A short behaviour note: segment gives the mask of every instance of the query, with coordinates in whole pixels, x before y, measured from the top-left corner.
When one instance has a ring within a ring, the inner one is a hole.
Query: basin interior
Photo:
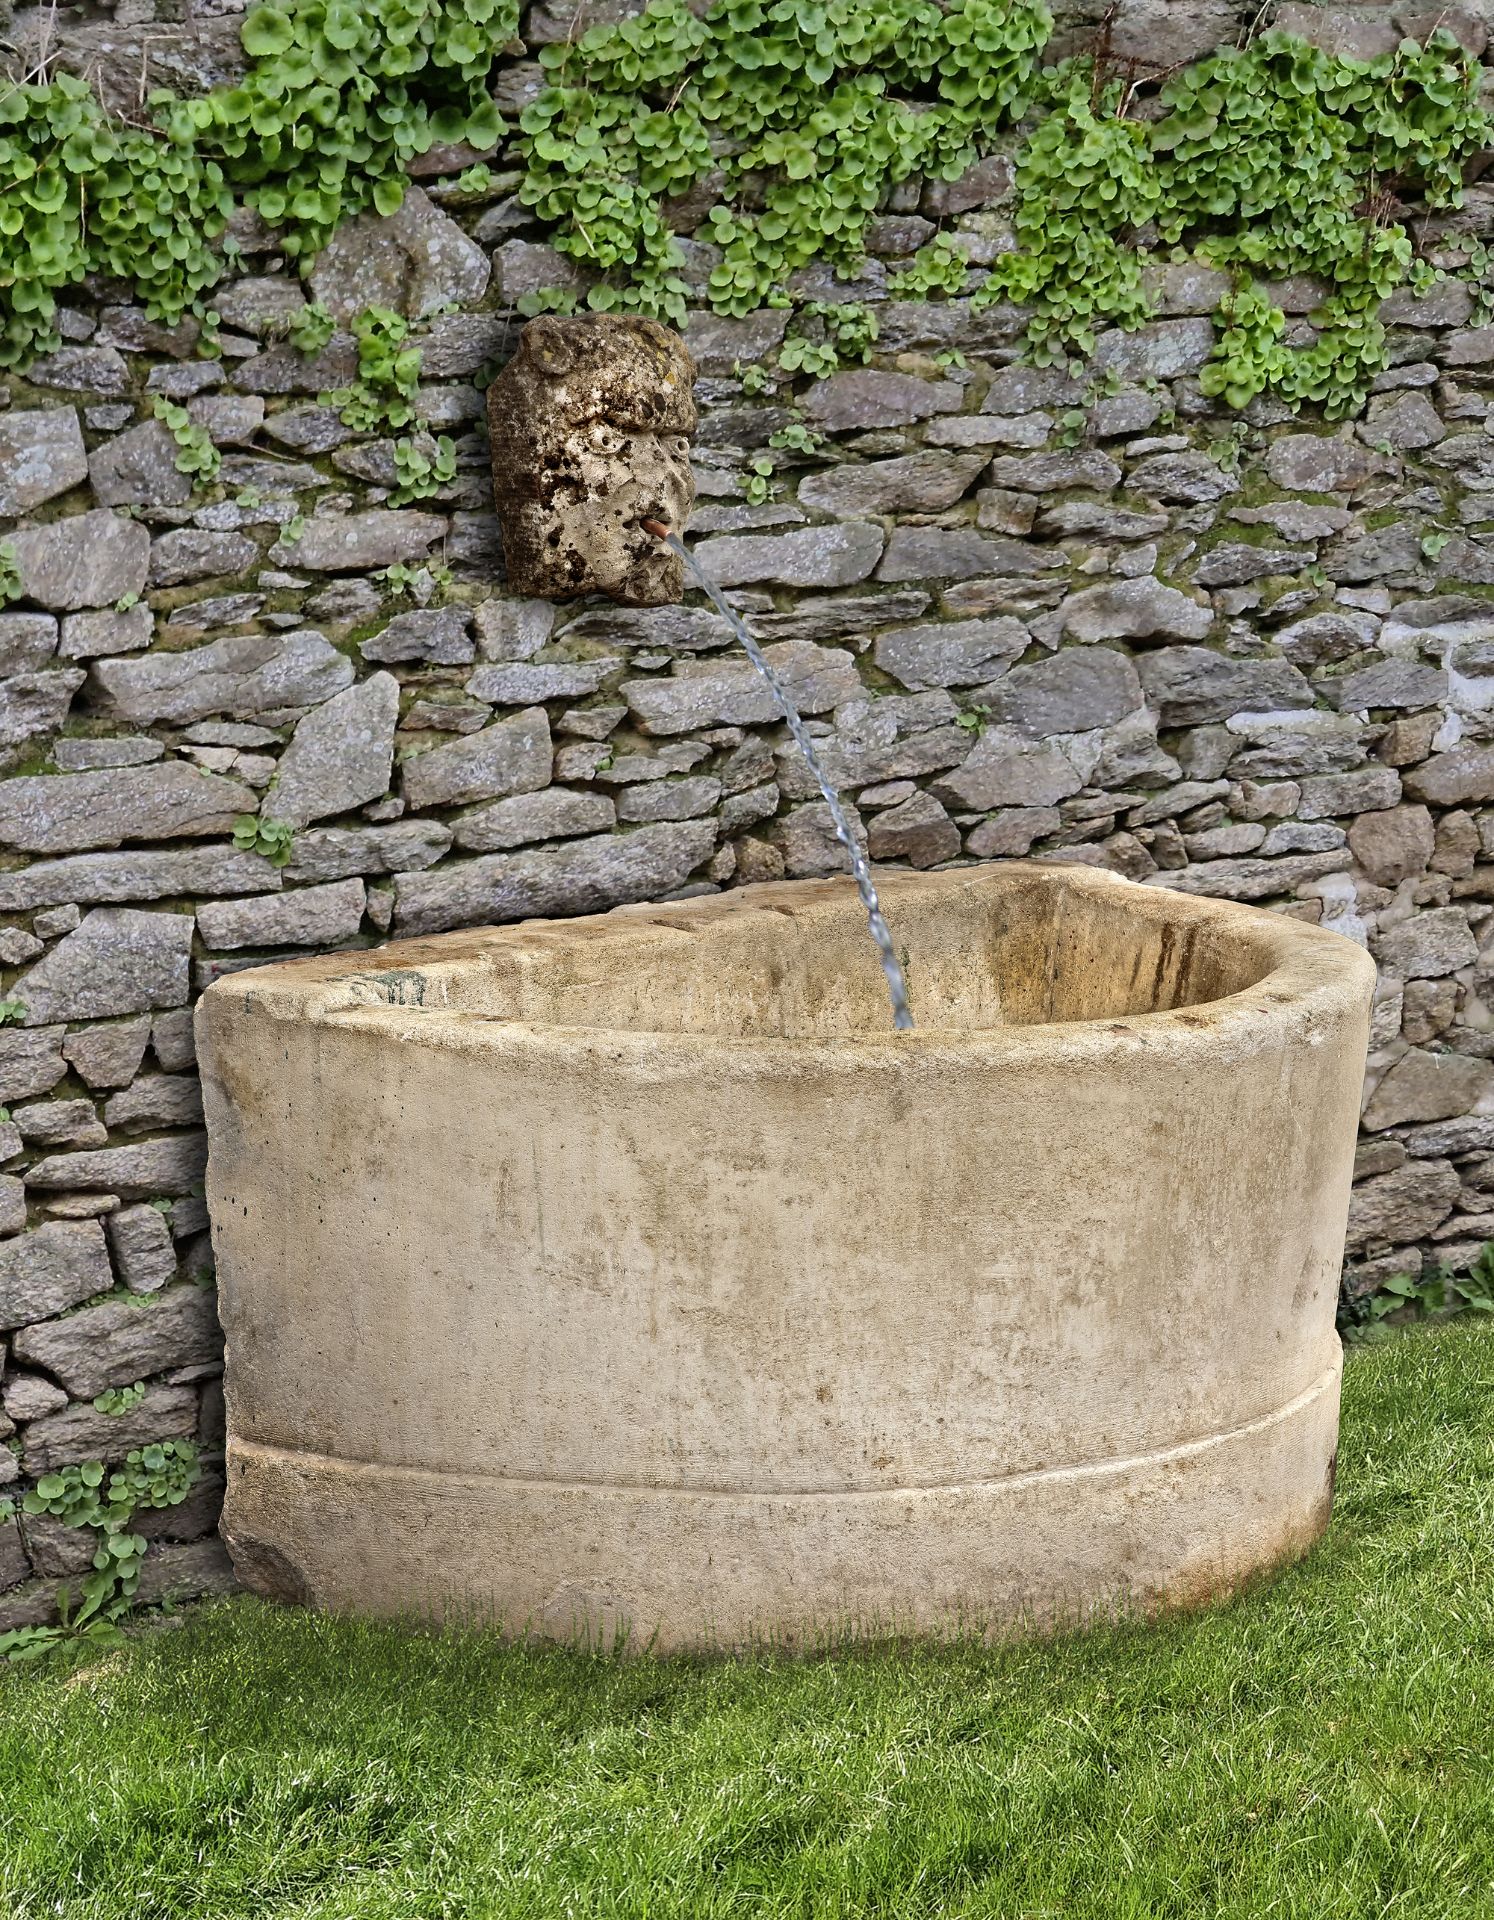
[[[838,879],[613,912],[582,922],[534,922],[385,950],[401,964],[364,980],[356,996],[539,1026],[823,1041],[887,1035],[891,1028],[886,987],[853,885]],[[1196,1007],[1245,991],[1263,981],[1281,960],[1283,935],[1268,916],[1125,885],[1091,871],[1014,865],[972,870],[965,885],[932,887],[923,876],[889,872],[878,879],[919,1028],[958,1031],[1105,1020]]]

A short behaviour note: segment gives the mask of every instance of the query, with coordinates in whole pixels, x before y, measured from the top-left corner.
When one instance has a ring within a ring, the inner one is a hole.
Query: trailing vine
[[[522,114],[509,154],[523,166],[518,196],[551,230],[552,243],[595,275],[584,303],[682,320],[688,293],[677,226],[716,248],[705,297],[723,315],[794,304],[793,274],[822,263],[849,278],[863,267],[868,225],[903,181],[955,179],[1003,139],[1017,146],[1012,238],[973,296],[1027,304],[1031,355],[1040,362],[1086,354],[1102,326],[1136,327],[1150,315],[1145,266],[1190,254],[1231,274],[1204,388],[1236,408],[1266,389],[1337,416],[1352,410],[1384,356],[1380,300],[1428,275],[1399,216],[1404,199],[1455,205],[1466,160],[1490,137],[1472,60],[1446,31],[1364,63],[1273,31],[1174,74],[1151,101],[1101,55],[1041,66],[1053,20],[1042,0],[724,0],[697,14],[687,0],[654,0],[643,13],[539,51],[546,84]],[[19,365],[55,341],[55,295],[90,272],[127,280],[154,318],[198,316],[214,351],[211,287],[236,257],[226,227],[238,203],[257,210],[292,259],[308,260],[350,214],[399,207],[410,161],[441,141],[494,149],[506,132],[488,89],[519,22],[519,0],[291,0],[254,6],[241,30],[249,67],[240,83],[185,102],[157,92],[134,123],[109,119],[83,81],[62,73],[0,92],[0,365]],[[408,424],[418,355],[393,314],[358,322],[359,378],[337,401],[362,431]],[[778,356],[784,373],[822,374],[866,353],[824,303],[809,303]],[[956,235],[941,233],[889,278],[896,298],[954,297],[972,274]],[[1263,283],[1296,273],[1322,276],[1329,290],[1305,338],[1291,331]],[[438,485],[447,455],[404,444],[399,490]],[[309,306],[289,331],[310,352],[331,336],[327,314]],[[528,308],[573,308],[577,294],[553,288],[526,298]],[[460,177],[481,195],[493,178],[480,164]]]

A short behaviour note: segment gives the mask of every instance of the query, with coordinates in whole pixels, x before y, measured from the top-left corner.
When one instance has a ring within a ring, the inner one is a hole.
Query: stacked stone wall
[[[0,1498],[54,1469],[174,1436],[196,1438],[209,1468],[187,1504],[147,1517],[143,1596],[215,1588],[229,1577],[214,1538],[222,1409],[190,1002],[224,973],[296,953],[839,870],[825,809],[723,622],[699,600],[652,612],[526,601],[507,592],[491,501],[481,385],[514,346],[519,297],[570,277],[501,175],[476,195],[453,184],[468,155],[433,155],[401,212],[346,227],[310,277],[339,330],[312,356],[281,337],[307,295],[265,231],[240,221],[246,268],[220,289],[221,353],[201,358],[197,325],[160,326],[105,284],[77,290],[62,315],[63,346],[2,385],[0,538],[12,544],[21,592],[0,614],[0,1103]],[[1220,277],[1192,265],[1157,272],[1151,325],[1100,337],[1090,366],[1041,370],[1023,362],[1021,312],[888,298],[888,273],[943,227],[980,260],[1005,245],[1006,166],[987,163],[964,183],[901,190],[858,282],[801,274],[794,292],[871,305],[881,326],[872,363],[791,389],[770,372],[786,315],[691,316],[701,410],[695,549],[746,612],[811,722],[877,861],[922,867],[1012,857],[1084,864],[1311,919],[1368,945],[1381,967],[1345,1288],[1356,1296],[1433,1259],[1467,1265],[1494,1229],[1494,340],[1461,283],[1389,301],[1390,359],[1362,420],[1332,429],[1265,401],[1226,415],[1200,392]],[[422,350],[421,420],[457,442],[456,478],[419,504],[395,508],[392,441],[351,430],[322,395],[357,372],[350,320],[371,303],[407,314]],[[0,1628],[50,1618],[59,1581],[85,1570],[93,1536],[30,1517],[0,1528]],[[218,28],[119,11],[75,44],[192,47]],[[217,486],[195,493],[155,401],[179,402],[222,454]],[[747,499],[753,460],[796,417],[824,438],[813,455],[779,451],[763,500]],[[234,840],[246,815],[293,827],[286,865]],[[1276,290],[1305,331],[1318,289]],[[1490,206],[1478,188],[1455,224],[1480,233]],[[93,1403],[139,1381],[145,1390],[121,1413]],[[711,250],[689,242],[689,275],[703,289]],[[525,29],[531,44],[557,29],[543,6]],[[1364,32],[1391,10],[1354,8]]]

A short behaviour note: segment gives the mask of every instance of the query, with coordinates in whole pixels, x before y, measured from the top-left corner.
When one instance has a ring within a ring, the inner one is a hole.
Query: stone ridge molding
[[[208,1469],[189,1503],[156,1516],[141,1592],[212,1586],[230,1577],[211,1535],[221,1483],[218,1366],[174,1292],[211,1275],[190,1007],[205,984],[264,959],[838,870],[826,819],[753,674],[710,607],[551,606],[505,586],[478,380],[513,350],[519,300],[563,267],[501,178],[475,198],[434,170],[396,216],[360,219],[339,235],[341,276],[401,313],[420,352],[418,420],[455,444],[455,471],[426,499],[396,508],[394,443],[320,398],[357,377],[357,344],[340,323],[313,354],[278,337],[305,289],[252,232],[242,269],[217,291],[222,358],[198,359],[194,324],[166,328],[104,287],[70,294],[59,351],[2,384],[0,525],[20,586],[0,618],[0,1268],[0,1499],[17,1497],[50,1464],[114,1458],[148,1438],[196,1437]],[[1439,1262],[1466,1273],[1494,1231],[1494,335],[1459,282],[1386,303],[1390,357],[1362,420],[1330,430],[1263,400],[1227,415],[1199,390],[1219,288],[1194,266],[1158,275],[1159,317],[1136,333],[1102,335],[1088,368],[1024,365],[1020,310],[890,298],[886,280],[939,230],[992,240],[1002,182],[991,177],[913,197],[877,221],[860,299],[880,320],[871,361],[789,395],[748,389],[785,335],[781,310],[718,319],[695,297],[685,336],[700,369],[692,545],[733,592],[807,716],[879,864],[920,868],[1021,857],[1085,864],[1206,897],[1243,900],[1346,933],[1380,965],[1344,1289],[1355,1300]],[[48,1619],[82,1536],[31,1521],[0,1526],[0,1628]],[[155,398],[182,405],[222,457],[215,487],[187,487]],[[102,1370],[110,1387],[148,1386],[130,1413],[110,1416],[66,1384]],[[1442,235],[1489,236],[1494,196],[1478,183]],[[168,1300],[116,1337],[111,1293]],[[1312,287],[1282,290],[1294,325],[1311,326]],[[228,22],[152,23],[175,44]],[[768,441],[797,423],[821,440],[771,451]],[[146,32],[94,17],[99,37]]]

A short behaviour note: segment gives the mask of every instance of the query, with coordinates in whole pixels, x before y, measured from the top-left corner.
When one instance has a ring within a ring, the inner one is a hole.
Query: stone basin
[[[1332,1496],[1341,1356],[1333,1325],[1374,973],[1368,956],[1340,937],[1278,914],[1146,888],[1077,866],[1014,863],[878,878],[919,1027],[894,1035],[874,950],[850,880],[789,883],[586,918],[488,928],[241,972],[211,987],[197,1013],[210,1143],[208,1190],[228,1347],[228,1545],[251,1588],[328,1608],[493,1620],[509,1631],[685,1648],[911,1631],[1011,1632],[1210,1600],[1306,1548],[1326,1525]]]

